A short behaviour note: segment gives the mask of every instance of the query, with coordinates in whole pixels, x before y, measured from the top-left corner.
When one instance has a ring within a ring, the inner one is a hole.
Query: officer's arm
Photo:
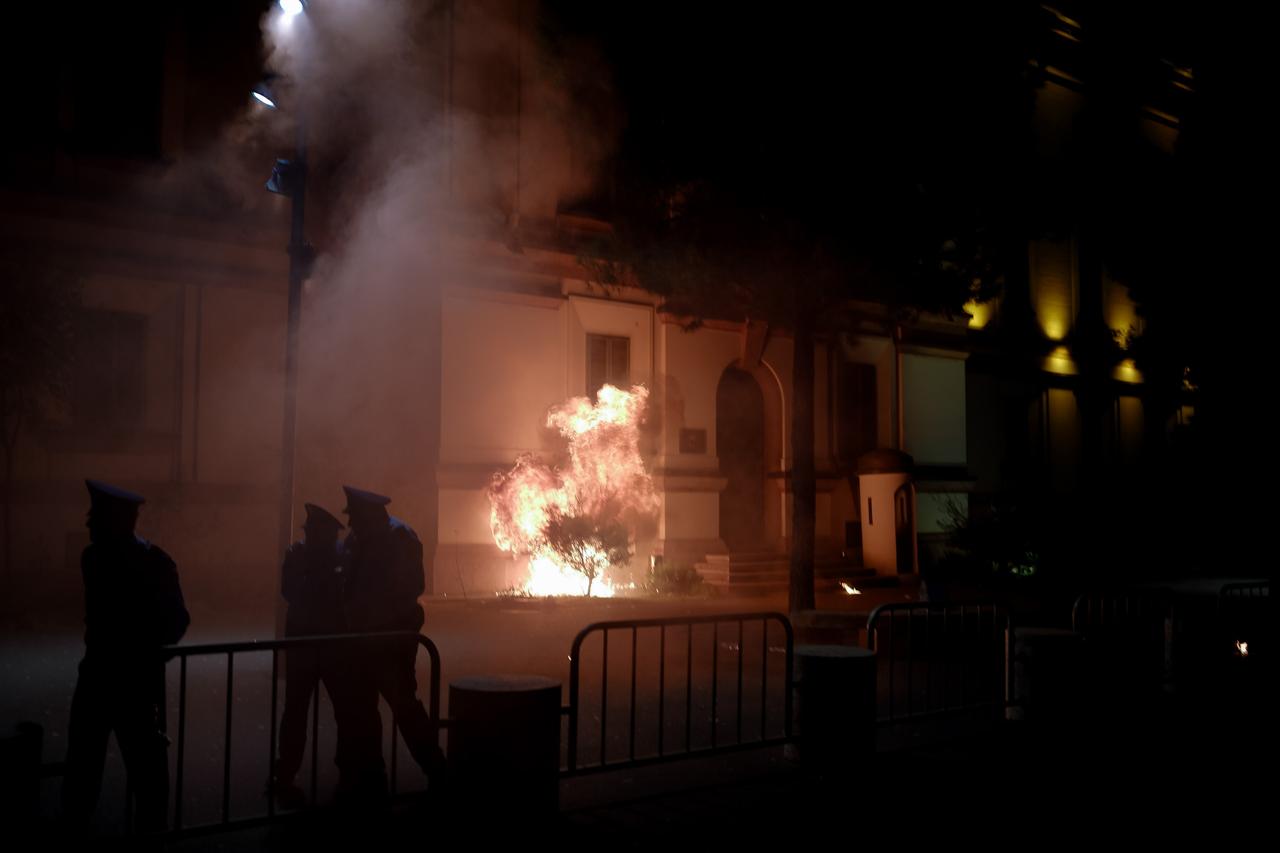
[[[154,549],[158,554],[156,579],[157,587],[157,619],[161,645],[171,645],[177,643],[182,638],[190,624],[190,618],[181,589],[176,565],[172,559],[158,549]]]
[[[402,602],[415,601],[425,590],[423,564],[424,552],[420,540],[410,533],[403,533],[396,554],[395,573],[392,580],[398,601]]]
[[[409,588],[415,600],[425,592],[424,561],[424,550],[420,541],[415,537],[412,541],[412,547],[407,550],[408,559],[406,567]]]
[[[97,602],[98,595],[97,584],[97,573],[95,569],[96,560],[94,548],[91,544],[83,550],[81,558],[81,566],[84,596],[84,609],[86,628],[90,627],[96,619],[99,608]]]
[[[410,534],[406,536],[398,553],[395,576],[391,579],[394,584],[395,598],[393,605],[397,610],[403,608],[405,624],[400,627],[412,627],[416,630],[420,625],[422,613],[418,600],[425,590],[423,567],[423,549],[419,540]]]

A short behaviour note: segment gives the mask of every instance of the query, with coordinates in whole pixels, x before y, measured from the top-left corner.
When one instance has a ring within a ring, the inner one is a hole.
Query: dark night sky
[[[208,3],[141,0],[124,4],[75,1],[61,4],[31,3],[10,7],[0,41],[10,115],[21,120],[10,125],[6,147],[39,149],[56,142],[96,154],[146,160],[158,155],[158,127],[166,50],[180,50],[186,69],[184,135],[193,140],[207,139],[243,105],[243,92],[260,74],[259,20],[270,0],[230,0]],[[166,32],[182,32],[182,39],[167,40]],[[76,129],[59,131],[59,123]]]
[[[1051,55],[1055,46],[1040,4],[806,4],[753,8],[749,4],[654,2],[591,3],[549,0],[542,4],[541,33],[551,46],[588,42],[598,51],[605,68],[573,82],[588,99],[618,99],[626,116],[622,150],[646,168],[682,177],[750,172],[800,186],[824,183],[860,164],[882,171],[894,160],[934,172],[991,168],[1007,162],[1026,108],[1026,59]],[[25,4],[11,12],[4,34],[4,71],[14,123],[6,145],[43,147],[58,137],[59,112],[69,107],[55,92],[74,91],[75,130],[65,142],[99,153],[155,157],[166,19],[185,20],[186,101],[183,130],[188,141],[208,138],[243,105],[243,94],[261,68],[258,22],[268,0],[175,4],[151,0],[120,5],[79,1],[68,4]],[[1117,75],[1160,75],[1162,58],[1196,67],[1201,99],[1221,99],[1235,82],[1214,80],[1223,58],[1239,58],[1219,35],[1232,24],[1222,12],[1216,19],[1164,4],[1128,4],[1122,19],[1104,4],[1062,3],[1067,12],[1079,8],[1090,37],[1073,61],[1087,65],[1090,44],[1126,60],[1094,74],[1114,87]]]
[[[550,42],[584,40],[597,44],[609,68],[599,79],[580,81],[583,87],[607,84],[623,102],[634,134],[665,133],[677,137],[689,168],[708,170],[726,162],[719,136],[744,131],[739,148],[754,157],[785,149],[798,134],[845,129],[865,115],[887,120],[860,123],[858,137],[917,138],[917,147],[945,139],[950,147],[976,137],[992,117],[968,112],[980,92],[992,107],[1009,94],[1009,76],[1046,41],[1038,3],[992,4],[988,9],[954,8],[957,4],[806,4],[786,8],[625,0],[604,4],[547,0],[542,9],[542,34]],[[46,131],[56,122],[57,100],[49,95],[69,81],[92,125],[111,124],[125,146],[138,127],[154,119],[167,18],[185,20],[189,132],[198,137],[241,105],[243,88],[259,70],[258,22],[267,0],[175,4],[148,0],[126,4],[81,3],[24,5],[13,11],[5,30],[5,72],[19,114]],[[1205,53],[1178,17],[1166,11],[1139,15],[1112,25],[1136,60],[1152,65],[1165,56],[1190,64]],[[919,139],[920,124],[944,130]]]

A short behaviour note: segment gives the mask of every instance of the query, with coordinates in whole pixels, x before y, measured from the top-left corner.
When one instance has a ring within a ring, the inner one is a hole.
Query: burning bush
[[[631,555],[630,531],[618,521],[591,515],[573,515],[553,510],[544,531],[547,547],[558,556],[564,566],[580,573],[587,578],[586,595],[591,596],[594,580],[613,567],[625,564]]]
[[[609,596],[615,590],[608,574],[625,564],[630,557],[632,533],[638,520],[657,511],[658,498],[639,452],[639,427],[647,398],[647,389],[637,385],[628,392],[605,384],[594,403],[586,397],[574,398],[550,411],[546,423],[567,439],[567,460],[553,468],[532,454],[521,455],[510,470],[495,475],[487,492],[491,506],[491,531],[500,550],[529,559],[530,575],[523,588],[535,595],[582,594],[585,579],[585,593]]]

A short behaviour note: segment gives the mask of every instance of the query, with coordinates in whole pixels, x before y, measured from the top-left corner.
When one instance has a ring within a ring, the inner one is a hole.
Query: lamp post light
[[[269,80],[264,80],[251,90],[251,96],[260,104],[271,110],[277,109],[277,105],[274,92]]]

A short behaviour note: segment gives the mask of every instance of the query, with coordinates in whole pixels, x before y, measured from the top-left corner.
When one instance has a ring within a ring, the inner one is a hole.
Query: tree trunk
[[[5,468],[2,487],[3,493],[0,498],[4,504],[0,513],[0,534],[3,538],[3,589],[5,602],[12,601],[13,587],[13,570],[12,515],[15,448],[20,421],[15,420],[12,430],[6,427],[0,439],[3,443],[3,451]]]
[[[813,317],[802,309],[798,314],[794,332],[791,433],[792,455],[791,488],[793,498],[789,596],[789,609],[792,615],[815,608],[814,571],[816,496],[814,451],[814,362]]]

